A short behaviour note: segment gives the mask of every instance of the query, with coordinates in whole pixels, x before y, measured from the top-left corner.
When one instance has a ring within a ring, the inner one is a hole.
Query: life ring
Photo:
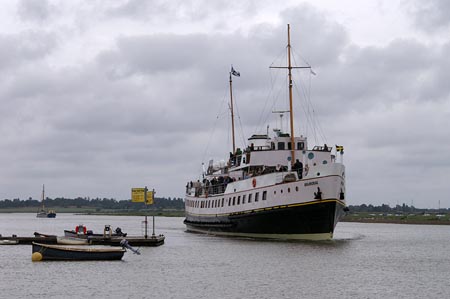
[[[252,183],[252,184],[255,189],[256,185],[256,178],[253,178]]]

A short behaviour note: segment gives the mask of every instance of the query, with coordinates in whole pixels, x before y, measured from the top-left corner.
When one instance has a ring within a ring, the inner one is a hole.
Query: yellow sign
[[[154,192],[152,191],[148,191],[147,194],[147,200],[146,204],[150,204],[149,205],[154,203]]]
[[[131,196],[132,202],[145,202],[145,196],[146,188],[132,188]]]

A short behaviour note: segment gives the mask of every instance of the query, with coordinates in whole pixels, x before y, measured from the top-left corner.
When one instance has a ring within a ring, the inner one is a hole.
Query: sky
[[[236,106],[237,145],[243,148],[250,135],[286,125],[273,110],[287,110],[285,72],[268,68],[285,64],[287,24],[290,24],[294,62],[298,65],[310,65],[316,75],[304,70],[295,70],[294,107],[296,133],[308,136],[310,145],[344,145],[348,204],[407,204],[422,208],[450,207],[450,85],[447,78],[450,71],[450,2],[442,0],[294,1],[218,1],[200,0],[166,1],[121,0],[115,1],[20,0],[1,2],[0,24],[0,199],[39,199],[43,183],[48,197],[90,197],[130,199],[130,188],[147,186],[155,189],[157,197],[183,197],[186,182],[200,177],[203,162],[225,159],[231,150],[230,123],[228,111],[229,84],[228,78],[231,65],[242,74],[232,82]]]

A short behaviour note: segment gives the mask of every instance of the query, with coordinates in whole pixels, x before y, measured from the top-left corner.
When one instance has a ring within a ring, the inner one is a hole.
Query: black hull
[[[194,216],[187,215],[185,222],[187,226],[188,230],[221,235],[242,236],[268,238],[295,239],[328,239],[332,238],[335,226],[344,213],[344,206],[339,200],[325,200],[296,205],[275,207],[267,209],[254,211],[248,211],[238,214],[234,214],[214,217]]]
[[[125,250],[121,248],[117,249],[109,249],[105,250],[99,249],[92,249],[88,248],[84,250],[71,248],[64,246],[59,246],[55,245],[51,246],[46,246],[41,244],[33,243],[32,248],[33,253],[39,252],[42,256],[42,260],[68,261],[71,260],[75,261],[88,260],[121,260],[125,252]]]

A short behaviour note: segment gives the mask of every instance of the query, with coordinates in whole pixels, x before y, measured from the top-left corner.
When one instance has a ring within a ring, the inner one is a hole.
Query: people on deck
[[[303,166],[302,162],[300,162],[297,158],[296,161],[293,166],[292,169],[293,170],[297,172],[299,180],[300,179],[302,178],[303,170]]]

